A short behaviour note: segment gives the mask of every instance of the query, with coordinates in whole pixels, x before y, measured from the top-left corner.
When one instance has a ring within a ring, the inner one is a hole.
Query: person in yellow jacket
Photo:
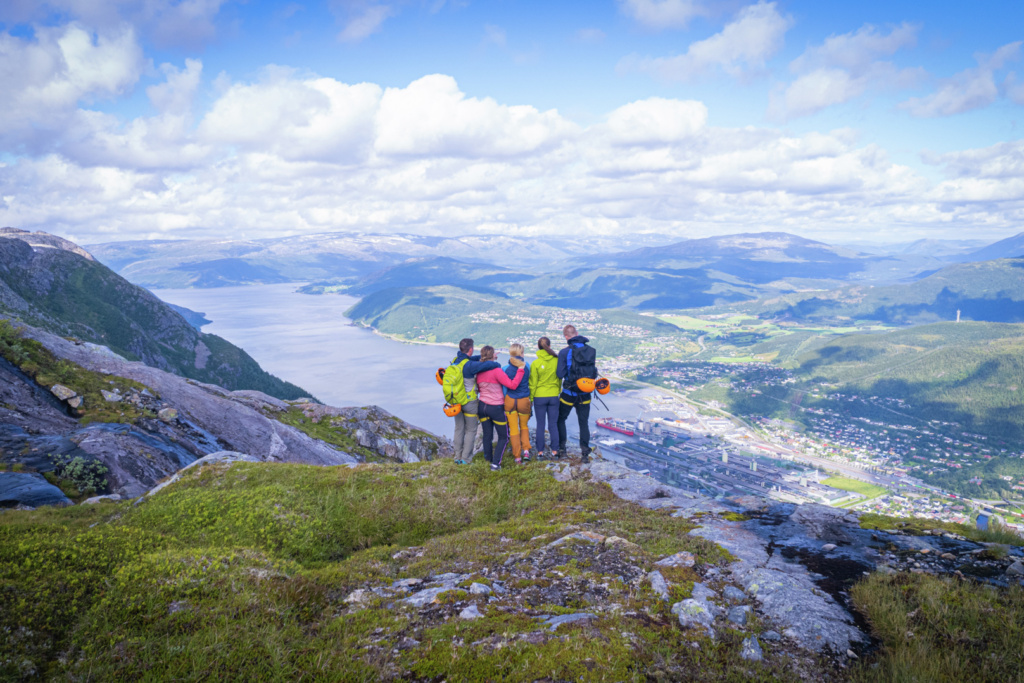
[[[559,396],[561,389],[561,381],[556,374],[558,355],[550,348],[550,339],[542,336],[538,341],[537,360],[532,363],[529,381],[529,396],[533,406],[536,418],[535,442],[537,450],[537,458],[542,459],[545,455],[545,428],[550,429],[550,449],[546,454],[548,458],[559,451],[560,443],[556,427],[559,411]]]

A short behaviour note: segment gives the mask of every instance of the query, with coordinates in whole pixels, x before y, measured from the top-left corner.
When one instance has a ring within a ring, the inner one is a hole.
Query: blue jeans
[[[545,447],[545,428],[550,429],[551,450],[556,452],[559,448],[559,435],[556,427],[559,413],[559,398],[555,397],[537,397],[534,401],[534,409],[536,417],[536,427],[535,442],[538,453],[543,451]]]

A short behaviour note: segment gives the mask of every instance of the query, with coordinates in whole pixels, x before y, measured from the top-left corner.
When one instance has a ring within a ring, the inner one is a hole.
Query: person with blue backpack
[[[524,375],[516,389],[504,388],[504,408],[507,420],[510,439],[515,463],[519,464],[524,461],[529,462],[531,458],[528,422],[532,412],[530,393],[531,365],[525,361],[524,348],[521,344],[514,343],[509,346],[510,361],[503,369],[509,379],[513,379],[521,367]],[[515,359],[520,365],[511,363]]]
[[[479,420],[479,401],[477,381],[477,375],[488,370],[500,369],[500,364],[493,360],[481,360],[479,355],[473,355],[474,343],[473,338],[465,338],[459,342],[459,352],[445,371],[441,380],[446,402],[452,406],[460,405],[460,410],[453,416],[455,421],[454,440],[454,457],[456,464],[465,464],[472,460]]]
[[[594,379],[598,377],[596,365],[596,350],[588,345],[589,338],[578,334],[574,325],[566,325],[562,331],[567,343],[567,347],[559,351],[556,375],[562,382],[562,390],[559,396],[559,409],[557,427],[560,449],[555,457],[559,458],[566,455],[567,442],[566,421],[570,413],[575,410],[578,422],[580,435],[581,461],[585,464],[589,462],[590,442],[589,416],[591,400],[590,394],[579,389],[578,382],[583,377]]]

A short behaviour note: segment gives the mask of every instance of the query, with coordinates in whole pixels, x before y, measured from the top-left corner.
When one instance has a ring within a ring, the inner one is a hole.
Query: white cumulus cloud
[[[742,9],[722,31],[706,39],[691,44],[685,53],[677,56],[624,60],[620,65],[620,69],[635,69],[650,73],[666,81],[691,81],[709,73],[719,70],[733,76],[740,76],[749,72],[763,69],[767,59],[774,55],[782,45],[785,34],[792,24],[792,20],[780,14],[775,3],[760,2]]]
[[[465,157],[517,155],[536,151],[553,145],[576,130],[576,126],[563,118],[554,110],[542,112],[533,107],[524,105],[506,106],[489,99],[466,98],[452,77],[438,74],[418,79],[405,88],[390,88],[383,94],[377,118],[376,151],[382,155],[431,155]]]
[[[905,23],[885,33],[879,32],[875,26],[867,25],[855,32],[831,36],[820,45],[812,47],[790,64],[790,70],[799,76],[784,88],[773,92],[768,112],[773,118],[783,120],[811,114],[830,106],[843,103],[860,96],[870,90],[905,87],[924,77],[920,69],[901,69],[891,62],[882,59],[916,43],[917,27]]]
[[[0,109],[0,145],[8,149],[24,146],[37,149],[44,148],[53,137],[50,131],[66,126],[81,101],[113,97],[125,92],[137,82],[146,64],[132,28],[123,25],[114,33],[97,35],[75,23],[61,27],[37,29],[33,40],[0,33],[0,89],[4,94],[5,103]]]
[[[1018,41],[1003,46],[990,55],[976,55],[977,67],[964,70],[940,82],[936,91],[924,97],[909,98],[899,106],[915,117],[930,118],[954,115],[989,106],[997,100],[1000,95],[1000,90],[996,83],[995,72],[1004,67],[1008,63],[1019,59],[1022,42]]]
[[[653,29],[685,28],[693,18],[707,14],[707,10],[703,2],[699,0],[619,0],[619,5],[622,12],[646,27]]]

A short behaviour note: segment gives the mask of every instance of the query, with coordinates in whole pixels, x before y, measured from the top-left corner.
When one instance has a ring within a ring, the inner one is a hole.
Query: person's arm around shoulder
[[[463,371],[464,377],[472,377],[491,369],[500,369],[500,364],[495,361],[486,361],[482,362],[478,360],[475,361],[471,360],[466,362]]]
[[[522,366],[522,361],[518,361],[512,360],[513,365],[517,365],[518,370],[514,378],[510,379],[503,373],[494,373],[494,380],[506,387],[510,389],[516,389],[521,381],[524,373]]]

